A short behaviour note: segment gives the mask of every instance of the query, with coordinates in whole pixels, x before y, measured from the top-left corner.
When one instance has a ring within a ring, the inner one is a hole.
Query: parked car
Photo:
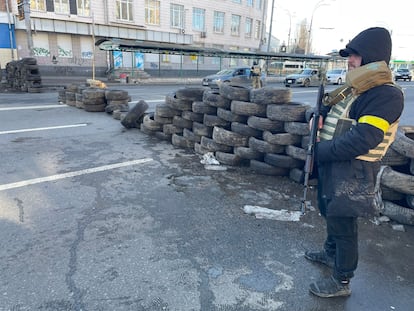
[[[202,86],[208,86],[214,88],[218,88],[219,83],[224,82],[231,82],[243,84],[251,84],[252,82],[250,77],[251,67],[235,67],[233,68],[223,69],[215,74],[207,76],[202,79]],[[265,74],[266,73],[262,72],[261,81],[261,86],[265,86]]]
[[[405,68],[400,68],[394,71],[394,80],[396,81],[400,80],[407,81],[411,81],[412,77],[412,75],[409,69]]]
[[[284,81],[284,83],[286,87],[295,86],[304,86],[302,87],[316,86],[320,85],[321,78],[318,73],[319,73],[318,69],[306,68],[304,70],[297,74],[293,74],[287,75]]]
[[[328,70],[326,74],[326,83],[329,84],[333,84],[340,85],[344,83],[346,79],[347,70],[345,69],[330,69],[332,70]]]

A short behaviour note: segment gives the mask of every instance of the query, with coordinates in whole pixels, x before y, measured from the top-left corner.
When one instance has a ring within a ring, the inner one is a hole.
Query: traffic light
[[[24,5],[24,1],[26,0],[17,0],[18,16],[18,18],[20,21],[25,19]]]

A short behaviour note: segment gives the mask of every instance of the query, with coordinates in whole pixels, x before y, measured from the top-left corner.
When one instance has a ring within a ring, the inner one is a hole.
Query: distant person
[[[254,88],[256,89],[261,87],[261,69],[257,62],[255,60],[253,63],[253,66],[251,67],[250,76],[252,80],[253,89]]]
[[[321,120],[314,120],[310,122],[319,122],[319,140],[315,147],[315,160],[318,176],[318,205],[321,215],[325,218],[327,235],[322,250],[305,252],[305,256],[308,260],[328,266],[332,271],[331,276],[310,284],[310,293],[320,297],[350,296],[351,292],[350,283],[358,264],[358,217],[369,217],[376,214],[375,197],[375,186],[380,167],[380,161],[394,140],[404,104],[404,98],[401,89],[394,83],[389,64],[392,47],[391,35],[385,28],[375,27],[364,30],[348,43],[345,48],[339,51],[340,56],[348,58],[348,66],[347,87],[325,102],[321,112]]]

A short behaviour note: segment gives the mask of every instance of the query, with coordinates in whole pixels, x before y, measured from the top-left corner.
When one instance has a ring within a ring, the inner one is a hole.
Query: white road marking
[[[0,191],[12,189],[45,182],[58,180],[88,174],[119,168],[129,166],[146,163],[152,161],[152,158],[145,158],[141,159],[118,163],[97,167],[76,171],[49,176],[31,179],[26,180],[18,182],[11,183],[0,185]]]
[[[38,105],[36,106],[28,106],[14,107],[4,107],[0,108],[0,111],[4,111],[19,110],[39,109],[50,108],[58,108],[69,107],[65,105]]]
[[[48,127],[34,128],[26,129],[14,130],[4,131],[0,131],[0,135],[5,134],[10,134],[26,132],[38,131],[47,130],[58,129],[67,128],[80,127],[87,126],[87,124],[83,123],[81,124],[68,125],[58,126]]]

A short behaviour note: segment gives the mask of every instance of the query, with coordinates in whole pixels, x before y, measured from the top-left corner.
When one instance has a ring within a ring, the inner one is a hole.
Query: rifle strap
[[[345,85],[336,89],[331,92],[325,94],[323,101],[324,105],[327,106],[331,106],[335,105],[347,97],[352,92],[352,88],[347,85]]]

